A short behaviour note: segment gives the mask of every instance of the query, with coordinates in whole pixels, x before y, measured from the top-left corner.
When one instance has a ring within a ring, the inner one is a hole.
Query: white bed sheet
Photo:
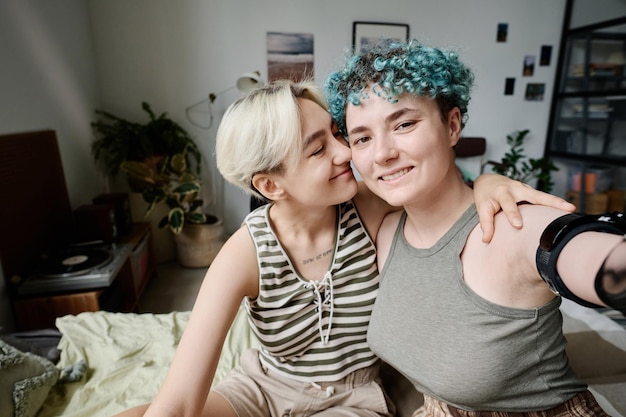
[[[167,314],[133,314],[104,312],[100,311],[59,318],[56,323],[63,336],[60,342],[61,356],[59,367],[77,363],[83,358],[87,363],[88,369],[84,379],[73,383],[57,384],[51,391],[37,417],[108,417],[134,406],[150,402],[158,390],[165,376],[177,345],[189,318],[189,312],[175,312]],[[257,345],[249,329],[245,313],[241,308],[226,339],[214,381],[218,381],[231,369],[238,364],[239,358],[244,349]]]
[[[51,391],[37,417],[108,417],[136,405],[150,402],[158,390],[168,369],[176,347],[189,318],[189,312],[175,312],[167,314],[139,314],[96,312],[62,317],[57,320],[57,326],[63,335],[59,346],[62,351],[59,368],[85,360],[88,366],[87,373],[83,379],[73,383],[57,384]],[[561,309],[564,314],[564,330],[570,341],[572,366],[590,382],[590,388],[603,408],[613,417],[626,417],[626,331],[611,319],[567,300],[563,300]],[[245,312],[242,306],[227,337],[219,363],[214,382],[218,381],[231,369],[239,363],[239,358],[244,349],[259,346],[249,328]]]

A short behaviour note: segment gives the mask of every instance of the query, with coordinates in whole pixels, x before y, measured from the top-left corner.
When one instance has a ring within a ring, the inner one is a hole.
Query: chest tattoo
[[[332,254],[333,253],[333,249],[329,249],[327,250],[322,252],[312,257],[306,258],[301,262],[305,265],[313,262],[318,261]]]

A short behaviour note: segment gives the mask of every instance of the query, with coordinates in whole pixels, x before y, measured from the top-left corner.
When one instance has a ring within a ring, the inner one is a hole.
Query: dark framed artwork
[[[382,41],[386,42],[393,41],[408,41],[409,37],[409,24],[389,23],[373,22],[355,21],[353,24],[353,35],[352,44],[356,53],[365,52],[374,45],[378,44]]]

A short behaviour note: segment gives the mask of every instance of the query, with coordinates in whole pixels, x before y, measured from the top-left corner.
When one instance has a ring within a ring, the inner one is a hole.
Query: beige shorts
[[[232,370],[213,390],[223,396],[231,405],[239,417],[262,417],[279,416],[284,417],[321,416],[393,416],[395,408],[384,392],[379,379],[379,364],[356,371],[341,380],[327,383],[306,383],[287,378],[263,367],[260,363],[258,349],[248,349],[241,357],[240,366]]]

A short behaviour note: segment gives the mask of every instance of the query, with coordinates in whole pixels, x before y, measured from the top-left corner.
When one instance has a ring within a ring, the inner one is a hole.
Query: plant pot
[[[223,244],[223,222],[218,218],[216,222],[203,224],[185,224],[182,230],[179,234],[173,234],[174,240],[176,244],[176,251],[178,261],[181,266],[193,268],[208,267],[212,262]]]

